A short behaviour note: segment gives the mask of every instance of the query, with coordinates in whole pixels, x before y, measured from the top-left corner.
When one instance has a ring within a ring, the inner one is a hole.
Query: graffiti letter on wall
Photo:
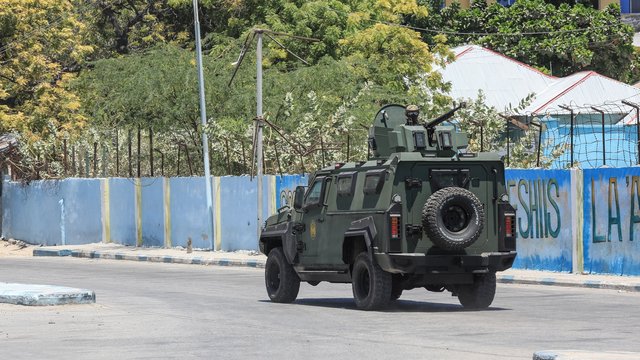
[[[622,232],[620,218],[620,210],[618,193],[617,184],[617,178],[609,178],[609,195],[608,228],[608,238],[611,242],[611,231],[612,225],[616,224],[617,225],[619,241],[622,241]],[[615,195],[616,218],[612,216],[612,188]]]
[[[596,221],[597,217],[596,218],[595,197],[595,191],[596,191],[594,179],[592,177],[591,182],[591,218],[593,238],[593,243],[599,243],[607,241],[604,235],[598,235],[596,231],[597,231]]]
[[[561,226],[560,210],[558,206],[551,193],[551,188],[553,184],[555,187],[555,197],[559,199],[559,186],[556,179],[550,179],[547,188],[547,198],[552,206],[555,210],[557,219],[557,225],[555,229],[551,229],[551,223],[550,219],[551,215],[548,211],[546,214],[546,222],[548,226],[550,234],[553,238],[557,238],[559,234]]]
[[[523,218],[518,217],[518,228],[520,236],[524,239],[531,238],[531,239],[553,238],[558,238],[562,224],[559,204],[560,196],[560,187],[556,179],[519,179],[516,186],[515,181],[509,181],[507,186],[516,188],[519,203],[518,208],[523,210],[526,223]],[[552,217],[555,217],[555,226],[553,226]]]
[[[633,176],[632,179],[631,194],[630,231],[630,241],[634,241],[634,228],[636,224],[640,223],[640,215],[636,215],[636,211],[635,202],[637,198],[638,204],[639,209],[640,207],[640,176]]]
[[[524,190],[528,195],[529,191],[528,183],[522,178],[518,183],[518,197],[519,201],[523,208],[526,214],[527,220],[527,226],[526,230],[522,230],[522,220],[519,216],[518,220],[518,224],[520,233],[524,239],[529,238],[529,232],[531,228],[531,219],[530,212],[525,200],[524,200],[520,191],[520,188],[524,186]]]
[[[531,229],[531,237],[535,237],[540,238],[540,230],[539,232],[540,224],[539,217],[540,213],[538,195],[538,190],[537,181],[534,181],[531,185],[530,189],[529,198],[530,214],[529,218],[531,222],[535,227],[535,236],[534,233],[534,229]],[[533,216],[535,211],[535,217]]]

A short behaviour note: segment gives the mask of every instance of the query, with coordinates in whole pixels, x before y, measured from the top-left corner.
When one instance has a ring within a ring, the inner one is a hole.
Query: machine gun
[[[427,131],[428,140],[431,146],[433,140],[433,136],[435,129],[435,127],[448,120],[460,109],[466,107],[466,102],[461,102],[460,104],[447,112],[441,115],[435,119],[424,123],[424,126]]]

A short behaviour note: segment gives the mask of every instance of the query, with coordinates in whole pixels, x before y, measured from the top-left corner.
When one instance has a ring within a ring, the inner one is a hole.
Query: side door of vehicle
[[[326,213],[325,198],[330,181],[329,177],[322,176],[316,178],[309,188],[306,194],[302,205],[304,230],[300,235],[300,242],[298,245],[302,262],[309,264],[317,263],[317,259],[319,244],[327,235],[327,232],[325,219]]]

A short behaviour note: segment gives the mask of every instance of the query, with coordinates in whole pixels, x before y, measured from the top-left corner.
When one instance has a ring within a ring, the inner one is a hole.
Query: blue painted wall
[[[220,202],[222,230],[222,250],[228,251],[241,250],[258,250],[257,231],[257,226],[262,226],[262,224],[257,224],[257,211],[256,207],[257,191],[257,181],[255,177],[252,181],[248,176],[233,177],[229,176],[220,178],[220,185],[221,191],[220,198]],[[269,181],[263,181],[263,222],[271,214],[268,208],[269,196]]]
[[[509,192],[510,202],[516,208],[517,218],[517,247],[518,255],[514,263],[514,268],[571,272],[572,268],[572,227],[573,223],[571,207],[571,175],[569,170],[507,170],[505,175]]]
[[[98,242],[102,241],[102,222],[100,181],[96,179],[71,179],[62,181],[35,181],[28,185],[23,185],[19,183],[6,182],[3,197],[3,236],[24,240],[28,242],[48,245],[79,244]]]
[[[635,165],[637,161],[637,130],[635,126],[605,125],[605,133],[603,139],[602,128],[595,123],[591,125],[574,125],[574,162],[578,163],[581,169],[602,167],[606,160],[606,165],[612,167],[623,167]],[[548,127],[547,131],[542,133],[542,142],[545,146],[543,151],[545,156],[549,157],[556,146],[565,146],[570,144],[570,126],[565,124],[561,125],[554,119],[548,119],[544,121]],[[552,165],[553,168],[564,169],[571,161],[571,153],[568,147]],[[603,145],[606,139],[606,151],[603,155]]]
[[[584,170],[584,213],[583,244],[584,270],[591,273],[610,273],[622,275],[640,275],[640,167],[618,169],[606,168]]]
[[[5,182],[2,199],[3,205],[3,237],[19,239],[35,244],[54,245],[62,244],[61,228],[64,224],[61,217],[61,200],[63,200],[63,193],[61,187],[62,181],[34,181],[27,185],[15,182]]]
[[[59,181],[64,199],[64,203],[66,240],[66,245],[72,245],[98,242],[102,241],[102,206],[100,179],[69,179],[64,181]],[[40,213],[45,212],[44,208]]]
[[[134,180],[127,178],[109,178],[110,196],[109,202],[110,208],[110,223],[111,241],[115,243],[131,246],[136,246],[136,212],[135,195]]]
[[[192,246],[195,248],[210,249],[211,243],[208,237],[208,229],[205,188],[205,177],[180,177],[180,178],[170,178],[170,202],[171,224],[171,237],[173,246],[186,246],[188,239],[192,238]]]
[[[630,4],[630,0],[620,0],[621,12],[622,14],[626,14],[631,13]]]
[[[285,176],[276,176],[275,180],[276,182],[276,209],[286,205],[293,207],[293,200],[295,188],[300,185],[306,186],[308,183],[308,175],[287,175]]]
[[[164,203],[163,178],[143,178],[140,180],[142,193],[142,240],[144,246],[157,247],[164,247]]]
[[[609,273],[627,275],[640,275],[640,167],[591,169],[573,173],[583,179],[584,193],[575,195],[583,201],[583,219],[577,218],[575,209],[571,209],[571,172],[567,170],[506,170],[506,177],[511,202],[517,208],[518,234],[518,255],[514,268],[570,272],[574,263],[572,241],[577,224],[582,224],[582,252],[579,259],[584,261],[584,270],[593,273]],[[3,197],[3,236],[46,245],[77,244],[102,241],[103,225],[101,179],[68,179],[60,181],[35,181],[27,185],[5,181]],[[256,182],[246,177],[222,177],[220,181],[220,240],[223,250],[257,250]],[[169,179],[172,246],[185,246],[190,236],[195,248],[209,248],[211,242],[206,237],[208,227],[204,197],[204,179],[199,177]],[[128,245],[136,245],[136,208],[134,179],[109,178],[110,241]],[[164,246],[164,186],[162,178],[147,179],[141,179],[142,200],[141,205],[143,246]],[[263,211],[265,220],[272,210],[282,206],[289,201],[296,185],[308,183],[305,175],[265,177]]]

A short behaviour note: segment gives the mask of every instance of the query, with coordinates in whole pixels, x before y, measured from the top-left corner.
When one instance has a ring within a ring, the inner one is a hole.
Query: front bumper
[[[498,252],[484,253],[477,255],[432,255],[416,253],[374,253],[374,257],[380,267],[384,270],[391,273],[420,274],[449,274],[472,273],[478,273],[503,271],[511,267],[517,254],[516,250],[507,252]]]

